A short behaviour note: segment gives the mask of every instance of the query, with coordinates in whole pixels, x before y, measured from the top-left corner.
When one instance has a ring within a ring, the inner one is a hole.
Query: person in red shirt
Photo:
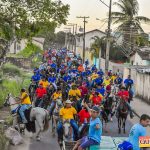
[[[80,127],[79,128],[79,135],[81,139],[84,135],[85,134],[88,132],[88,126],[90,119],[90,114],[87,109],[88,108],[83,107],[82,109],[78,114],[79,119],[79,123]]]
[[[90,115],[87,109],[83,107],[81,111],[78,113],[79,119],[79,124],[81,124],[89,122],[90,116]]]
[[[129,98],[129,93],[126,89],[125,87],[122,87],[120,91],[119,91],[117,95],[118,95],[119,98],[126,101],[127,103]]]
[[[93,105],[100,105],[102,100],[102,98],[100,97],[98,92],[95,92],[95,93],[91,100],[92,100]]]
[[[43,84],[41,82],[38,88],[37,88],[35,92],[36,94],[36,98],[35,107],[38,107],[41,102],[44,95],[48,93],[47,92],[45,88],[43,88]]]
[[[79,89],[81,92],[81,98],[85,98],[83,97],[88,94],[88,90],[86,86],[86,83],[82,83],[82,86],[79,87]]]
[[[117,92],[119,93],[117,94],[120,99],[120,100],[124,100],[126,103],[124,103],[128,106],[128,110],[130,114],[130,118],[133,118],[134,117],[132,108],[131,107],[128,101],[129,99],[129,93],[126,89],[125,87],[121,87],[121,91]],[[117,112],[118,112],[119,107],[118,109],[117,107]],[[118,104],[118,106],[119,106],[119,105]],[[118,115],[119,114],[117,114],[117,115]]]

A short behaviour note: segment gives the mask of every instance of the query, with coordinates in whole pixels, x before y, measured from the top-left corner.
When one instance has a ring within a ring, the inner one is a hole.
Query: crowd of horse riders
[[[108,71],[108,74],[105,74],[101,68],[99,71],[95,65],[90,66],[87,59],[84,63],[79,55],[70,55],[70,52],[64,48],[57,50],[53,49],[45,50],[43,56],[43,63],[37,68],[35,68],[33,72],[34,74],[31,79],[31,83],[29,87],[28,91],[25,89],[21,89],[21,98],[23,102],[19,111],[20,111],[21,116],[24,123],[28,123],[23,113],[27,109],[32,105],[34,107],[40,107],[48,110],[50,117],[52,121],[52,129],[55,130],[55,127],[58,135],[58,141],[61,146],[63,139],[67,140],[71,139],[74,141],[78,141],[73,150],[77,149],[81,150],[91,145],[96,145],[100,143],[102,132],[102,126],[108,122],[113,120],[113,116],[116,116],[118,119],[119,134],[121,132],[122,124],[123,122],[125,133],[125,122],[129,113],[131,118],[133,118],[132,110],[130,106],[130,102],[133,97],[133,85],[134,83],[130,76],[130,74],[124,81],[122,75],[118,70],[115,74],[112,70]],[[88,133],[88,137],[86,136]]]

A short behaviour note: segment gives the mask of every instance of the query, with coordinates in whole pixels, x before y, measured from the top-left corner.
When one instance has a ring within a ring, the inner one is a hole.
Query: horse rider
[[[56,93],[55,91],[51,97],[52,101],[49,111],[50,115],[51,116],[53,111],[55,107],[56,101],[58,99],[62,99],[62,92],[60,88],[59,87],[56,91]]]
[[[47,92],[46,88],[43,87],[43,83],[40,83],[38,88],[37,88],[35,92],[36,96],[35,107],[41,107],[42,105],[43,100],[43,96],[47,94]]]
[[[19,113],[21,117],[23,123],[27,123],[28,122],[26,118],[24,113],[25,111],[26,110],[30,108],[31,106],[31,101],[29,96],[24,88],[22,88],[21,91],[21,97],[19,98],[21,101],[20,110],[19,108]]]
[[[81,106],[80,102],[81,94],[80,90],[77,88],[76,83],[75,85],[73,82],[72,87],[69,91],[68,95],[70,100],[73,101],[76,105],[79,111],[80,109],[81,111]]]
[[[130,75],[128,75],[128,78],[124,80],[124,84],[127,90],[130,90],[132,87],[134,83],[133,80],[132,80]]]
[[[65,106],[64,107],[60,109],[59,116],[60,114],[60,120],[57,127],[58,138],[58,142],[59,140],[62,141],[63,139],[63,121],[68,120],[69,120],[74,132],[74,139],[75,141],[78,140],[78,126],[75,120],[74,116],[78,115],[77,114],[77,112],[75,108],[71,106],[72,102],[69,100],[68,99],[65,103]]]
[[[121,88],[121,91],[117,92],[119,93],[117,94],[120,99],[120,100],[124,100],[126,105],[127,105],[129,113],[130,113],[130,118],[133,118],[134,117],[132,109],[128,101],[129,97],[129,93],[123,85]],[[118,110],[119,108],[116,109]],[[118,106],[119,106],[119,105],[118,104]],[[117,115],[118,115],[118,114],[117,113]],[[117,112],[118,112],[118,111],[117,111]]]

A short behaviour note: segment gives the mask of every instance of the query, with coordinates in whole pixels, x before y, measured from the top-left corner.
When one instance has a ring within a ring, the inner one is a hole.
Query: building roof
[[[92,30],[84,33],[86,34],[97,31],[98,32],[99,32],[106,35],[106,33],[98,29],[93,29],[95,30]],[[79,34],[77,35],[79,36],[83,36],[83,33]]]
[[[143,59],[141,60],[146,60],[150,61],[150,51],[139,51],[141,50],[137,51],[138,55]]]

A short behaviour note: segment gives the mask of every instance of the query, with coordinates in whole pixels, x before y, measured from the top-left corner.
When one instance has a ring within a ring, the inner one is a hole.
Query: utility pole
[[[87,22],[86,19],[90,18],[86,16],[81,16],[76,18],[82,18],[83,19],[84,27],[83,40],[83,64],[85,60],[85,26]]]
[[[112,1],[113,0],[110,0],[109,11],[109,17],[108,24],[107,35],[107,39],[106,52],[105,66],[105,71],[107,74],[109,67],[109,55],[110,51],[111,37],[111,20],[112,22],[111,15]]]

